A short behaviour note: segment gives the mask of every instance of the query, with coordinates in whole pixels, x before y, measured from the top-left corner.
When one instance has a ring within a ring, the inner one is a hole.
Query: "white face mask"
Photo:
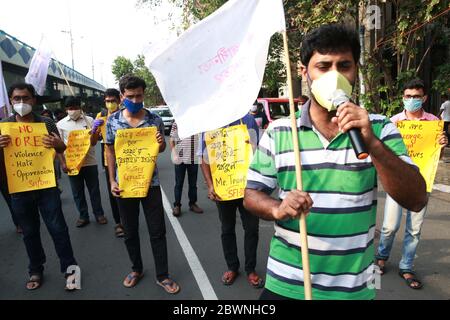
[[[27,115],[31,113],[32,111],[32,106],[28,104],[22,103],[17,103],[19,104],[14,104],[13,109],[14,107],[14,111],[20,115],[22,117]]]
[[[81,115],[81,110],[70,110],[67,112],[70,119],[75,121],[79,119]]]

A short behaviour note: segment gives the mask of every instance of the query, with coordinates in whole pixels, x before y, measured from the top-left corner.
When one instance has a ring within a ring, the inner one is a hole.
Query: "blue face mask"
[[[127,110],[133,114],[135,114],[142,110],[144,106],[143,102],[139,103],[135,103],[128,99],[124,99],[123,104]]]
[[[417,111],[422,108],[423,101],[421,100],[423,99],[416,99],[412,98],[410,99],[403,99],[404,109],[408,111],[413,113]]]

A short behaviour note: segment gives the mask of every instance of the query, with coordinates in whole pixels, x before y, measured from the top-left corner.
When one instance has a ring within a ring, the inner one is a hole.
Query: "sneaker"
[[[173,214],[175,217],[179,217],[181,214],[181,207],[179,206],[175,206],[173,209]]]
[[[194,203],[195,204],[190,205],[190,211],[200,214],[202,214],[204,212],[203,209],[201,209],[198,205]]]

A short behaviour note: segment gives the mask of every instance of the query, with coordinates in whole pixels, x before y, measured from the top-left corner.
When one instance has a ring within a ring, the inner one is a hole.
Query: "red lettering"
[[[25,137],[24,138],[24,146],[30,145],[31,147],[32,145],[30,142],[31,137],[27,137],[29,136]]]
[[[19,127],[19,132],[22,133],[26,132],[27,133],[32,133],[33,131],[33,130],[32,126],[28,125],[24,125]]]

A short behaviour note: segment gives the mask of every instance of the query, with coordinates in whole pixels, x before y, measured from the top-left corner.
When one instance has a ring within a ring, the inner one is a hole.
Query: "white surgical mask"
[[[75,121],[79,119],[81,115],[81,110],[70,110],[67,112],[70,119]]]
[[[22,117],[27,115],[31,113],[32,111],[32,106],[28,104],[22,103],[16,103],[18,104],[14,104],[13,109],[14,107],[14,111],[20,115]]]
[[[342,74],[338,72],[333,70],[326,73],[319,78],[313,81],[311,87],[311,92],[314,96],[315,100],[323,107],[327,109],[329,112],[336,109],[332,102],[333,93],[339,89],[343,90],[349,98],[352,94],[353,88],[349,81]]]

